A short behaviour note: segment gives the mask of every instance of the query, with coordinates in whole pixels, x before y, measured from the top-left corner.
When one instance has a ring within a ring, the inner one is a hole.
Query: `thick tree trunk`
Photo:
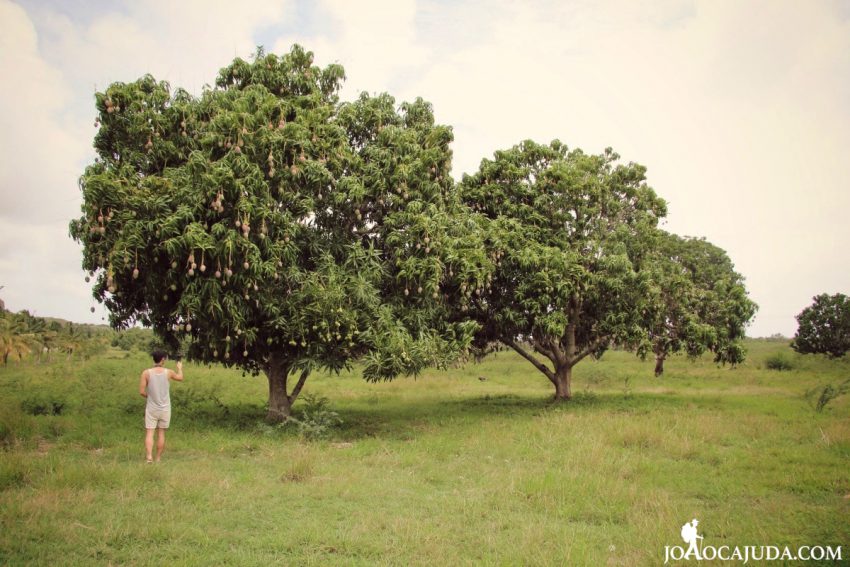
[[[656,356],[656,361],[654,373],[655,373],[655,377],[659,377],[663,374],[664,370],[664,362],[667,356],[658,354]]]
[[[554,400],[557,402],[569,401],[572,397],[571,390],[572,366],[562,366],[556,370],[554,384],[556,390]]]
[[[269,384],[269,394],[267,420],[271,423],[280,423],[286,421],[291,415],[291,408],[301,391],[309,373],[303,371],[291,393],[288,392],[288,377],[292,367],[291,362],[273,355],[265,369]]]
[[[291,414],[291,400],[287,393],[287,388],[288,368],[273,371],[270,369],[266,371],[269,384],[269,394],[267,420],[271,423],[279,423],[287,420]]]

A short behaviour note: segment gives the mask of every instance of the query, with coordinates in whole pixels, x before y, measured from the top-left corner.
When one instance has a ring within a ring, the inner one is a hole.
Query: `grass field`
[[[698,517],[706,545],[842,545],[845,561],[850,550],[850,395],[835,400],[818,414],[803,394],[809,389],[850,378],[850,362],[797,356],[782,342],[748,341],[749,360],[737,369],[718,368],[708,360],[671,359],[661,380],[652,376],[653,363],[613,351],[598,361],[583,361],[576,369],[574,402],[551,405],[551,385],[525,362],[507,351],[478,364],[383,384],[366,384],[357,373],[311,376],[304,391],[327,397],[344,422],[324,440],[305,441],[291,425],[280,430],[263,425],[266,380],[232,371],[187,365],[185,383],[172,385],[174,413],[163,463],[146,466],[143,456],[143,400],[137,393],[139,371],[149,365],[145,355],[117,352],[88,362],[8,365],[0,375],[0,564],[87,565],[658,565],[664,562],[664,545],[682,545],[678,532],[685,521]],[[766,369],[767,356],[785,351],[796,368],[781,372]],[[55,409],[60,415],[30,415],[42,407]]]

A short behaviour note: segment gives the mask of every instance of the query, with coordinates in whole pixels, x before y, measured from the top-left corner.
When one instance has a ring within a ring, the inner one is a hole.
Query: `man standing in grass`
[[[156,462],[160,461],[165,445],[165,430],[169,427],[171,411],[169,384],[169,380],[183,381],[182,362],[178,361],[176,365],[177,373],[163,367],[167,357],[166,353],[160,350],[155,350],[152,354],[155,367],[142,371],[139,390],[140,395],[147,399],[145,415],[146,436],[145,440],[146,458],[147,463],[153,463],[153,449],[154,431],[158,431]]]

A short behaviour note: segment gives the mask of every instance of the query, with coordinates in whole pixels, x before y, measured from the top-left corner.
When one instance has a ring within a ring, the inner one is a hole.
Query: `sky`
[[[80,215],[79,175],[94,158],[94,93],[117,81],[129,82],[147,73],[197,94],[235,57],[248,58],[258,45],[280,54],[297,42],[315,53],[316,64],[342,63],[347,73],[342,100],[352,100],[361,91],[390,93],[400,102],[421,96],[433,104],[438,122],[454,127],[454,177],[476,170],[482,159],[529,138],[544,143],[554,139],[595,154],[610,146],[626,160],[646,165],[649,184],[669,203],[663,228],[676,234],[704,237],[727,251],[760,309],[748,331],[749,336],[794,335],[797,315],[818,293],[850,293],[850,0],[653,0],[451,1],[243,0],[235,3],[216,0],[0,1],[0,287],[7,308],[84,322],[101,322],[104,314],[83,278],[81,247],[68,237],[68,221]]]

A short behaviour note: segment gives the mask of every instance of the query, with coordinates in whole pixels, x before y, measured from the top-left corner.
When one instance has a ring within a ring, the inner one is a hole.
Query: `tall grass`
[[[845,396],[816,413],[805,397],[807,391],[849,375],[847,362],[800,356],[788,373],[767,370],[766,360],[780,351],[792,356],[786,343],[749,341],[750,359],[735,369],[717,367],[708,360],[669,359],[662,379],[653,378],[652,364],[618,351],[577,366],[574,401],[553,406],[549,382],[511,353],[499,353],[483,363],[384,384],[367,385],[357,372],[311,376],[304,391],[327,398],[343,424],[329,429],[325,440],[309,441],[294,428],[269,430],[263,423],[266,380],[225,370],[187,365],[186,382],[173,385],[174,413],[164,460],[160,465],[144,465],[142,441],[143,400],[137,393],[138,376],[147,359],[115,353],[84,363],[18,364],[0,372],[0,564],[465,565],[659,565],[666,545],[680,545],[679,527],[696,516],[707,544],[841,545],[849,543],[850,481],[846,473],[850,450],[850,406]],[[26,411],[25,399],[58,400],[65,404],[58,415]]]

